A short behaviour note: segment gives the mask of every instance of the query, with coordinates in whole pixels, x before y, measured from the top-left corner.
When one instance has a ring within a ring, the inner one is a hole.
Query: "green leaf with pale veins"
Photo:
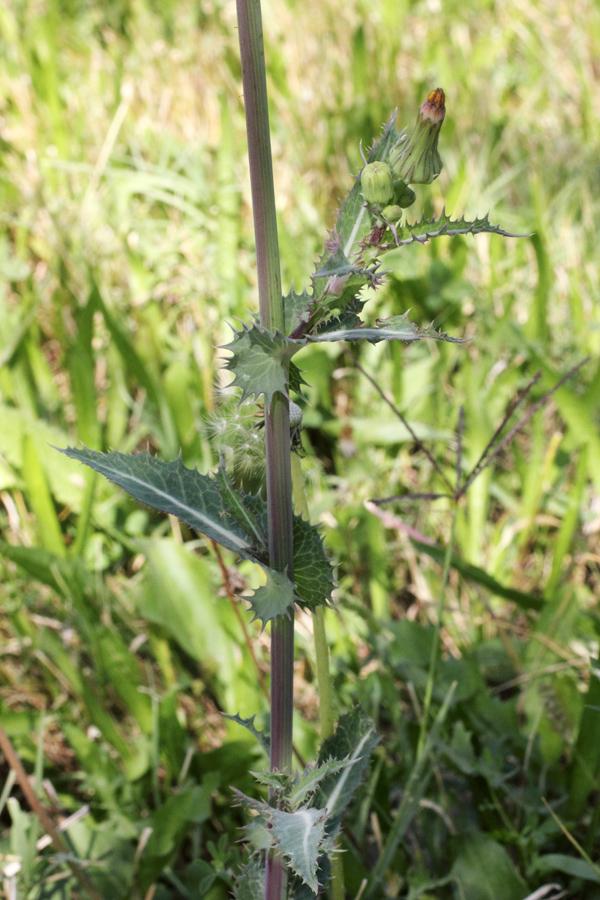
[[[294,579],[296,586],[296,597],[299,605],[314,612],[318,606],[330,604],[333,590],[335,586],[332,564],[326,554],[322,539],[318,527],[305,520],[300,516],[295,515],[293,521],[294,571]]]
[[[291,813],[280,810],[271,810],[272,833],[277,842],[279,852],[287,858],[290,868],[312,890],[316,892],[319,886],[317,874],[319,856],[324,849],[325,831],[325,818],[328,811],[314,808],[303,808]]]
[[[292,809],[296,808],[308,802],[321,783],[328,775],[337,774],[340,770],[353,764],[350,759],[344,760],[330,759],[319,765],[313,764],[309,764],[304,771],[296,776],[289,797],[289,804]]]
[[[236,376],[232,384],[242,389],[241,401],[253,395],[257,398],[264,394],[266,404],[270,406],[274,393],[279,392],[289,398],[289,366],[291,358],[303,345],[305,341],[293,341],[278,332],[274,334],[264,330],[258,325],[248,326],[244,325],[239,331],[235,330],[233,341],[223,347],[233,353],[224,366]]]
[[[319,268],[315,273],[314,278],[329,278],[333,276],[346,276],[356,272],[357,267],[352,265],[342,249],[339,236],[334,233],[331,236],[326,246],[329,252]]]
[[[289,617],[292,615],[295,603],[298,599],[295,593],[295,586],[288,578],[286,574],[263,566],[263,570],[266,575],[266,584],[258,588],[251,597],[244,598],[250,602],[250,608],[254,614],[252,621],[260,620],[263,629],[269,621],[284,615]]]
[[[463,218],[453,220],[446,213],[444,208],[439,218],[432,217],[429,221],[424,215],[419,222],[407,224],[396,228],[398,243],[391,243],[387,245],[390,250],[397,246],[403,246],[415,243],[425,243],[430,239],[442,236],[454,236],[470,234],[490,233],[508,237],[524,237],[528,235],[512,234],[502,230],[498,225],[493,225],[489,222],[488,215],[470,221]]]
[[[332,592],[335,586],[332,563],[326,553],[319,527],[304,519],[299,515],[293,515],[293,526],[294,570],[293,578],[295,585],[295,600],[298,605],[313,612],[319,605],[330,605],[332,598]],[[260,496],[246,495],[243,500],[266,530],[267,526],[267,510],[266,503]],[[265,562],[259,559],[261,565]]]
[[[322,745],[317,762],[321,766],[331,759],[350,763],[340,772],[331,774],[324,778],[318,789],[315,799],[315,804],[328,809],[327,832],[330,837],[335,836],[339,830],[344,809],[349,803],[361,782],[369,765],[370,757],[378,742],[378,738],[372,721],[359,707],[341,717],[335,732]]]
[[[291,777],[287,772],[273,771],[268,771],[256,772],[252,771],[251,773],[255,778],[258,783],[277,791],[280,797],[287,795],[291,781]]]
[[[316,893],[313,891],[297,877],[292,878],[289,887],[289,900],[318,900],[318,898],[323,896],[323,889],[329,883],[330,875],[330,863],[328,855],[323,854],[318,861],[319,887]]]
[[[59,451],[90,467],[130,493],[137,500],[162,511],[176,516],[198,531],[227,548],[266,567],[267,551],[260,537],[267,532],[267,503],[260,496],[246,495],[235,490],[222,472],[218,478],[185,467],[180,459],[173,462],[163,462],[147,453],[128,455],[116,452],[108,453],[83,449],[68,448]],[[256,614],[263,622],[290,611],[294,603],[314,611],[317,606],[329,604],[334,584],[332,566],[326,554],[318,528],[298,516],[294,516],[293,525],[295,589],[286,576],[269,570],[271,580],[252,597],[250,602]]]
[[[130,493],[136,499],[163,512],[175,515],[191,527],[227,548],[244,556],[254,555],[263,548],[258,547],[255,535],[248,532],[230,512],[221,493],[216,479],[185,467],[180,458],[172,462],[163,462],[147,453],[128,455],[118,452],[104,453],[87,449],[68,448],[64,449],[56,448],[69,457],[87,465]]]
[[[319,863],[319,858],[326,848],[325,820],[327,813],[327,809],[322,809],[302,807],[294,812],[286,812],[262,801],[249,797],[234,789],[235,793],[244,805],[259,812],[271,825],[270,833],[274,840],[279,852],[286,857],[290,867],[297,876],[314,891],[318,890],[317,872]]]
[[[401,340],[405,342],[417,341],[426,338],[456,343],[461,343],[463,339],[453,338],[446,334],[429,329],[422,332],[408,317],[408,313],[378,320],[376,327],[364,327],[364,326],[329,328],[308,339],[315,342],[338,341],[344,340],[352,342],[365,339],[372,343],[376,343],[383,340]]]
[[[255,851],[270,850],[274,843],[274,839],[269,824],[268,819],[260,815],[254,817],[247,826],[243,826],[244,836],[244,840],[253,847]]]
[[[266,534],[262,524],[244,501],[244,495],[235,490],[221,459],[219,467],[215,475],[223,501],[228,512],[237,522],[247,534],[253,535],[257,546],[265,547],[267,543]]]

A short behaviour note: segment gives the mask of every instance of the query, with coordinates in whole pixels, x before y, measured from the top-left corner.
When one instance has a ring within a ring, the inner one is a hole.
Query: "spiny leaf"
[[[239,713],[234,715],[223,713],[223,716],[228,719],[235,722],[248,730],[257,740],[268,756],[270,749],[270,742],[266,733],[255,728],[254,723],[257,714],[255,714],[249,718],[244,718],[240,717]]]
[[[301,371],[293,361],[291,361],[289,367],[289,388],[297,394],[302,396],[302,386],[308,384],[302,377]]]
[[[185,467],[180,458],[172,462],[162,462],[147,452],[135,455],[128,455],[118,452],[104,453],[87,449],[65,448],[55,448],[69,457],[87,465],[127,491],[138,500],[150,506],[178,517],[190,526],[229,549],[246,557],[258,549],[255,536],[242,527],[235,516],[231,514],[220,491],[216,479]]]
[[[305,803],[317,789],[326,776],[333,774],[337,774],[342,768],[352,765],[352,760],[343,760],[329,759],[325,763],[318,765],[312,764],[306,767],[305,771],[296,777],[289,799],[290,806],[292,810]]]
[[[265,867],[261,860],[255,859],[250,859],[239,875],[236,881],[234,900],[264,900],[265,884]]]
[[[359,171],[354,184],[339,209],[335,229],[326,243],[324,252],[317,263],[312,282],[314,297],[322,305],[330,296],[329,310],[333,310],[333,297],[339,297],[337,308],[344,310],[366,284],[376,287],[381,283],[381,276],[376,273],[377,265],[365,269],[351,261],[360,250],[361,241],[372,231],[375,220],[375,214],[366,206],[361,188]],[[395,128],[396,111],[384,127],[381,139],[374,143],[368,155],[368,162],[386,161],[392,148],[401,135]],[[348,279],[345,284],[340,283],[344,278]]]
[[[297,601],[299,605],[314,612],[318,606],[330,604],[335,584],[331,562],[326,554],[321,535],[317,526],[312,524],[301,517],[295,515],[293,521],[294,573]]]
[[[267,504],[262,498],[235,491],[227,478],[201,474],[184,466],[181,459],[171,462],[163,462],[147,453],[132,455],[69,448],[59,451],[99,472],[143,503],[178,517],[194,528],[227,548],[266,567],[267,551],[259,536],[267,532]],[[270,571],[271,582],[250,600],[252,605],[262,622],[291,610],[294,602],[313,611],[320,605],[329,604],[334,584],[332,566],[326,554],[318,528],[298,516],[293,516],[294,580],[296,588],[283,575]]]
[[[327,252],[321,261],[321,265],[311,280],[315,296],[314,310],[311,316],[310,327],[307,332],[313,333],[318,324],[337,310],[343,311],[348,307],[356,308],[360,291],[367,286],[374,288],[381,284],[383,276],[377,271],[379,263],[369,266],[362,263],[351,263],[341,246],[341,236],[333,231],[326,245]]]
[[[290,617],[293,611],[295,603],[298,599],[295,593],[295,585],[288,578],[286,574],[263,566],[263,570],[266,575],[266,584],[258,588],[251,597],[246,598],[250,604],[250,608],[254,614],[252,621],[261,620],[263,630],[268,622],[280,616]]]
[[[386,247],[391,250],[396,246],[403,246],[414,243],[425,243],[430,239],[442,236],[455,236],[469,234],[489,233],[509,237],[524,237],[528,235],[512,234],[502,230],[498,225],[491,225],[487,214],[483,217],[468,221],[464,217],[453,220],[446,213],[444,208],[439,218],[432,217],[429,221],[424,215],[420,221],[412,224],[408,223],[404,226],[396,228],[398,243],[391,243]]]
[[[299,515],[293,515],[293,533],[295,598],[299,606],[314,612],[318,606],[330,604],[335,583],[331,561],[327,555],[318,526],[310,523]],[[266,530],[267,526],[267,510],[266,503],[260,496],[246,495],[244,501]],[[264,560],[258,560],[262,565]]]
[[[259,815],[253,818],[248,825],[243,826],[244,838],[248,844],[252,845],[253,849],[256,851],[268,850],[274,845],[274,840],[268,819],[265,816]]]
[[[224,503],[228,512],[244,530],[248,534],[253,535],[258,546],[265,547],[267,542],[264,529],[250,509],[248,505],[244,503],[243,495],[234,489],[221,459],[219,467],[215,475]]]
[[[332,759],[351,763],[339,773],[328,775],[320,785],[315,798],[315,803],[328,809],[327,832],[329,837],[335,836],[339,830],[344,809],[350,801],[361,782],[368,767],[371,754],[379,741],[373,723],[359,707],[340,718],[335,733],[322,744],[318,759],[319,766]]]
[[[247,326],[236,332],[232,343],[225,347],[232,352],[232,357],[227,360],[226,367],[236,375],[233,384],[242,387],[242,401],[253,394],[258,397],[262,393],[269,405],[276,390],[289,397],[289,370],[291,357],[309,341],[328,342],[343,340],[355,341],[365,339],[373,343],[383,340],[402,340],[407,342],[428,338],[458,343],[460,340],[432,330],[420,331],[405,314],[379,321],[376,327],[350,326],[361,321],[355,312],[361,309],[363,304],[356,297],[353,288],[348,299],[350,307],[347,317],[342,314],[337,320],[332,320],[316,335],[295,339],[290,338],[278,333],[272,334],[255,325]],[[294,388],[300,390],[296,380],[302,380],[297,368],[294,372]],[[335,302],[341,305],[346,301],[338,297]],[[336,321],[342,326],[336,329],[334,325]],[[323,306],[323,317],[327,314]],[[357,278],[363,279],[362,272]]]
[[[348,304],[340,314],[323,321],[316,329],[316,335],[319,335],[342,329],[349,329],[363,325],[359,313],[361,312],[366,302],[355,296]]]
[[[286,857],[295,876],[291,896],[311,900],[319,892],[318,872],[321,876],[321,886],[327,883],[329,876],[328,854],[333,849],[328,827],[329,809],[306,805],[298,806],[291,811],[282,810],[269,803],[245,796],[240,791],[234,791],[244,804],[258,813],[251,826],[245,829],[247,839],[256,849],[265,850],[274,842],[279,852]],[[355,757],[343,760],[329,759],[318,766],[309,766],[302,775],[295,778],[296,786],[290,798],[296,804],[304,796],[315,791],[321,783],[339,774],[341,769],[355,767],[358,761]],[[258,777],[261,782],[278,791],[286,790],[290,777],[287,773],[270,772]],[[337,816],[338,805],[334,797],[333,806]],[[365,746],[365,735],[359,745]]]
[[[275,790],[282,796],[288,792],[291,777],[287,772],[275,771],[263,771],[261,772],[251,772],[258,783]]]
[[[277,842],[279,851],[287,858],[291,869],[312,890],[316,892],[319,885],[317,876],[318,860],[324,848],[326,810],[306,807],[291,813],[276,809],[271,811],[272,832]]]
[[[263,568],[267,574],[267,585],[258,589],[252,597],[248,598],[257,618],[265,623],[276,616],[285,614],[292,609],[294,603],[303,608],[314,612],[318,606],[330,605],[332,601],[332,592],[335,586],[332,564],[326,553],[322,538],[318,527],[298,515],[293,516],[294,584],[282,573],[277,573],[263,565]],[[261,503],[266,528],[266,505],[260,498],[248,497],[244,501],[250,504]],[[258,604],[256,598],[259,593]]]
[[[346,340],[351,342],[365,339],[374,344],[383,340],[401,340],[407,342],[416,341],[423,338],[427,338],[456,343],[461,343],[462,339],[450,337],[446,334],[429,329],[422,332],[408,317],[408,313],[378,320],[376,327],[330,328],[308,339],[317,342]]]
[[[314,296],[310,294],[304,289],[301,294],[296,293],[292,287],[290,291],[283,299],[284,309],[285,334],[288,335],[300,324],[309,320],[310,316],[311,307],[314,303]]]
[[[314,278],[330,278],[334,276],[346,276],[356,271],[356,266],[353,266],[342,249],[340,236],[334,231],[326,244],[327,253],[319,268],[314,274]]]
[[[234,330],[234,340],[223,348],[231,351],[232,355],[226,362],[225,367],[235,375],[233,384],[242,388],[242,401],[248,397],[264,395],[266,404],[270,406],[274,393],[279,392],[289,398],[289,366],[291,358],[303,346],[304,341],[293,341],[278,332],[273,334],[256,325],[244,325],[239,331]]]
[[[316,900],[323,895],[322,891],[329,881],[330,877],[330,862],[328,854],[323,854],[319,859],[317,864],[319,879],[319,886],[316,892],[311,890],[309,886],[296,876],[291,879],[291,884],[289,890],[289,900]]]
[[[328,810],[303,807],[292,813],[280,810],[265,802],[249,797],[234,789],[234,792],[246,807],[256,810],[271,826],[270,833],[276,843],[278,851],[288,859],[290,868],[315,893],[318,889],[317,871],[320,857],[326,848],[325,819]]]

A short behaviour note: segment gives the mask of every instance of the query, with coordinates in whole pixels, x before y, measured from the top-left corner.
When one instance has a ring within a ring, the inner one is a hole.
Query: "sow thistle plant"
[[[226,365],[240,401],[235,441],[230,436],[231,422],[214,418],[211,429],[221,451],[218,469],[206,474],[186,468],[180,459],[165,463],[147,453],[136,455],[69,448],[63,452],[107,477],[143,503],[179,517],[192,528],[263,569],[264,583],[249,599],[251,615],[271,631],[270,735],[256,731],[253,718],[232,717],[255,735],[271,758],[269,770],[256,776],[269,796],[260,801],[237,795],[254,815],[245,833],[252,854],[236,885],[237,900],[306,900],[319,896],[331,877],[333,897],[344,897],[335,848],[345,810],[364,776],[377,739],[372,722],[357,708],[333,726],[322,608],[333,605],[334,573],[319,530],[304,513],[296,454],[301,413],[292,396],[301,401],[304,382],[295,358],[309,345],[323,342],[461,340],[429,329],[421,330],[404,314],[364,324],[365,289],[376,290],[385,282],[381,263],[386,251],[439,237],[487,232],[508,235],[485,218],[452,220],[444,211],[440,216],[409,223],[406,211],[416,199],[411,185],[429,185],[443,169],[437,143],[446,110],[443,89],[433,89],[421,107],[412,131],[396,131],[394,114],[364,160],[364,166],[342,205],[307,288],[282,295],[280,277],[259,2],[238,0],[238,13],[257,253],[260,313],[233,333]],[[294,611],[298,608],[314,613],[323,743],[316,760],[297,773],[292,769],[293,655]],[[247,492],[238,485],[263,448],[264,433],[263,484],[257,492]],[[264,429],[259,429],[243,404],[253,400],[264,404]]]

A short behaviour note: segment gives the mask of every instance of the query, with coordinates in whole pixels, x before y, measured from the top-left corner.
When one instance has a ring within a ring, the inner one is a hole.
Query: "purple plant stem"
[[[237,0],[237,9],[256,247],[260,319],[261,326],[271,332],[284,331],[284,315],[281,285],[266,83],[260,0]],[[270,405],[265,405],[266,468],[269,561],[272,568],[284,571],[293,579],[292,493],[290,459],[289,403],[287,399],[277,392]],[[273,621],[271,633],[271,770],[290,769],[292,754],[294,620],[279,617]],[[267,859],[265,900],[284,900],[287,892],[287,867],[279,857],[271,853]]]

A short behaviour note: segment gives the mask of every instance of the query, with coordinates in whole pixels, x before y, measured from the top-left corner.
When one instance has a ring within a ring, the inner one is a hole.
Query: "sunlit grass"
[[[0,666],[2,716],[13,736],[31,731],[33,714],[46,706],[62,729],[95,796],[99,820],[117,807],[129,809],[118,834],[125,857],[135,845],[141,812],[176,786],[199,730],[208,729],[202,748],[243,737],[217,719],[218,707],[250,715],[262,702],[239,625],[230,610],[213,612],[222,577],[210,545],[198,541],[199,560],[190,561],[178,543],[191,537],[136,509],[117,491],[85,479],[47,446],[80,439],[100,449],[152,448],[205,470],[217,461],[206,419],[214,410],[213,386],[232,318],[256,307],[256,280],[234,3],[173,3],[160,14],[151,5],[40,3],[6,3],[0,11],[0,421],[0,522],[5,549],[2,630],[8,648]],[[401,313],[471,339],[467,345],[365,346],[356,351],[450,477],[455,472],[459,407],[464,406],[463,470],[474,465],[510,402],[539,368],[544,373],[535,400],[586,354],[593,357],[474,486],[458,512],[457,537],[459,555],[508,587],[545,599],[544,615],[527,619],[478,583],[453,574],[442,639],[446,659],[477,658],[485,672],[500,671],[496,685],[523,676],[520,712],[530,747],[539,731],[545,762],[596,758],[577,738],[588,659],[598,651],[600,441],[598,437],[600,321],[597,231],[600,214],[600,9],[595,2],[475,4],[357,0],[339,5],[267,3],[264,16],[284,290],[307,282],[317,250],[360,163],[359,142],[368,147],[396,106],[400,123],[409,125],[425,93],[439,85],[446,90],[448,113],[439,144],[446,167],[427,195],[422,190],[408,219],[446,207],[456,214],[482,214],[534,239],[508,240],[482,235],[389,254],[390,281],[373,304],[377,317]],[[317,346],[307,352],[306,467],[315,512],[340,563],[340,614],[328,614],[342,708],[359,692],[385,729],[397,711],[389,691],[412,673],[374,674],[391,639],[375,637],[368,614],[426,624],[436,621],[440,566],[414,547],[403,529],[386,528],[363,507],[370,498],[437,489],[432,466],[345,355]],[[164,611],[198,581],[205,585],[205,615],[215,616],[219,642],[207,646],[199,615],[183,640]],[[443,545],[450,527],[450,504],[441,500],[392,506],[399,521]],[[245,744],[241,761],[224,749],[219,791],[234,782],[254,752]],[[298,688],[310,720],[311,652],[302,640]],[[143,690],[164,694],[160,709],[130,691],[111,653]],[[158,761],[153,757],[157,718],[176,736]],[[310,751],[316,737],[310,721],[296,729],[302,749]],[[18,747],[28,764],[35,760],[35,744],[27,736]],[[65,775],[64,805],[75,809],[79,803]],[[573,826],[592,834],[580,803]],[[181,568],[181,583],[170,584],[167,559]],[[67,552],[59,570],[41,550]],[[540,680],[535,673],[559,663],[567,667]],[[186,699],[175,700],[174,685],[186,685]],[[92,694],[85,692],[91,672],[98,673]],[[232,633],[240,646],[223,650]],[[10,547],[35,551],[19,558]]]

